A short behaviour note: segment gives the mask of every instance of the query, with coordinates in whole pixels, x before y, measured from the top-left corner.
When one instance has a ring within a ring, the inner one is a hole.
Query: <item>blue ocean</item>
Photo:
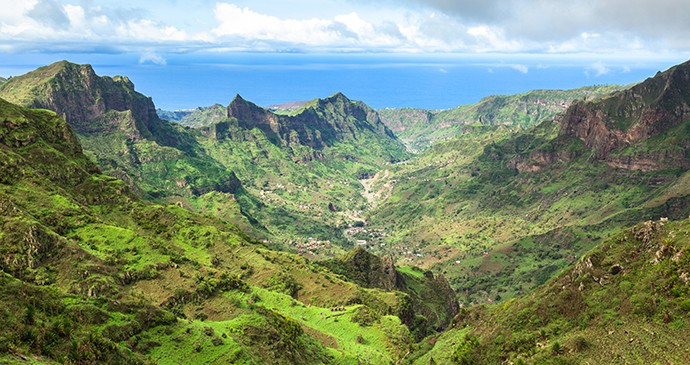
[[[416,107],[428,109],[445,109],[476,102],[486,96],[500,94],[513,94],[536,89],[567,89],[600,84],[631,84],[642,80],[685,60],[680,59],[648,60],[619,59],[600,61],[593,57],[550,57],[542,55],[420,55],[362,54],[238,53],[234,54],[181,54],[167,55],[157,63],[145,62],[137,55],[39,55],[29,64],[16,57],[8,57],[0,66],[0,76],[15,76],[29,71],[37,67],[63,59],[73,62],[91,64],[99,75],[126,75],[133,81],[138,91],[152,97],[157,107],[168,110],[188,109],[218,103],[227,105],[236,93],[261,106],[326,97],[340,91],[352,99],[360,100],[375,108],[400,107]]]

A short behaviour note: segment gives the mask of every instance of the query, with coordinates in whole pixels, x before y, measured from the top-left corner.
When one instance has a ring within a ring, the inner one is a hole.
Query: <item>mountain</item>
[[[252,220],[244,215],[234,197],[245,194],[240,182],[232,171],[208,156],[190,132],[184,127],[161,120],[157,115],[152,99],[135,91],[133,83],[126,77],[97,76],[90,65],[78,65],[62,61],[11,79],[0,88],[0,97],[23,106],[53,110],[66,119],[77,135],[86,152],[97,164],[104,173],[127,182],[134,191],[143,196],[163,202],[177,202],[190,207],[200,197],[212,192],[223,194],[230,203],[225,205],[223,215],[247,229],[252,227]]]
[[[398,263],[410,262],[446,276],[464,304],[493,302],[528,292],[573,263],[600,240],[639,221],[664,217],[679,219],[690,214],[687,163],[687,99],[678,95],[688,95],[690,83],[685,81],[686,62],[624,91],[619,91],[600,98],[578,101],[557,117],[516,133],[505,127],[465,126],[464,133],[451,140],[437,144],[406,164],[391,167],[387,179],[379,183],[390,185],[389,198],[380,203],[367,217],[372,226],[370,230],[386,230],[389,237],[371,241],[372,248],[384,243],[386,252],[395,252]]]
[[[285,363],[308,364],[331,363],[392,363],[403,358],[413,343],[418,323],[403,324],[402,318],[418,318],[409,295],[399,290],[388,291],[361,287],[299,256],[270,250],[252,240],[233,225],[213,217],[194,214],[173,204],[163,205],[143,201],[123,181],[101,174],[97,166],[84,154],[71,127],[54,112],[17,106],[0,99],[0,274],[0,363],[16,363],[31,359],[35,364],[72,363],[140,364],[149,363]],[[430,288],[420,287],[421,292],[433,292]]]
[[[342,275],[350,281],[367,288],[377,288],[389,291],[394,290],[406,293],[410,297],[414,316],[401,317],[402,322],[414,329],[415,339],[420,340],[433,333],[433,329],[439,331],[444,329],[449,325],[450,321],[459,311],[459,307],[453,291],[444,276],[435,277],[432,272],[421,270],[415,267],[396,267],[391,257],[382,258],[372,254],[361,247],[357,247],[341,257],[318,263],[328,268],[335,273]]]
[[[289,115],[277,115],[237,96],[226,108],[219,105],[197,109],[182,118],[179,123],[170,123],[159,118],[151,99],[137,92],[129,78],[98,76],[89,65],[77,65],[62,61],[12,79],[0,88],[0,96],[25,106],[50,109],[65,117],[72,126],[85,150],[105,174],[125,180],[137,194],[157,202],[174,203],[198,212],[211,214],[239,225],[257,237],[268,241],[271,246],[301,252],[315,245],[319,247],[317,258],[344,252],[342,247],[349,244],[340,232],[359,220],[358,212],[367,204],[358,181],[386,165],[410,157],[404,147],[379,119],[376,112],[361,102],[352,101],[340,94],[306,103]]]
[[[359,214],[367,205],[359,180],[367,177],[385,166],[410,157],[404,146],[380,120],[375,111],[363,103],[351,100],[339,93],[327,98],[312,100],[288,115],[276,114],[238,96],[226,107],[224,118],[220,119],[220,108],[215,107],[207,113],[207,119],[197,119],[202,127],[194,129],[196,139],[204,148],[207,154],[235,172],[247,191],[263,200],[265,204],[247,208],[246,212],[263,223],[273,235],[271,242],[281,247],[286,247],[319,257],[332,257],[344,251],[340,247],[350,245],[341,232],[360,221]]]
[[[180,118],[175,121],[185,126],[196,128],[214,124],[219,122],[226,118],[226,107],[220,104],[215,104],[208,107],[199,107],[191,111],[180,113]]]
[[[592,86],[569,90],[536,90],[514,95],[499,95],[486,97],[476,104],[465,105],[446,110],[432,111],[411,108],[391,109],[383,109],[378,111],[384,123],[392,129],[405,143],[409,148],[415,151],[421,151],[440,141],[447,140],[460,133],[468,126],[476,125],[493,126],[505,126],[515,128],[524,128],[537,124],[546,119],[550,119],[567,109],[574,101],[595,98],[624,88],[616,85],[606,85],[602,86]]]
[[[306,101],[301,101],[289,102],[285,103],[266,106],[266,109],[278,114],[288,114],[300,108],[309,102],[308,100]]]
[[[2,77],[0,77],[0,86],[6,82],[7,80],[6,78]]]
[[[236,119],[239,126],[245,129],[259,128],[272,143],[286,147],[293,145],[306,145],[315,150],[322,150],[328,147],[333,147],[336,143],[348,140],[363,148],[378,148],[373,157],[381,159],[385,162],[395,162],[406,155],[394,134],[383,124],[375,111],[361,102],[353,102],[341,93],[337,93],[325,99],[318,99],[305,104],[301,107],[288,115],[279,115],[265,109],[261,108],[237,95],[227,108],[227,117]],[[371,139],[377,143],[373,146],[366,143],[365,139]],[[365,153],[361,155],[368,157]]]
[[[436,339],[434,349],[422,355],[415,355],[414,364],[429,364],[432,358],[435,363],[492,364],[498,363],[561,364],[603,363],[612,364],[643,363],[687,363],[690,359],[690,348],[688,334],[690,303],[688,284],[690,280],[687,236],[690,232],[690,219],[674,222],[663,219],[642,223],[616,234],[579,259],[576,264],[528,295],[499,304],[488,306],[479,306],[465,310],[455,318],[452,328]]]
[[[672,169],[688,169],[690,162],[685,152],[690,145],[687,135],[688,121],[690,117],[690,62],[686,62],[657,75],[631,88],[593,102],[581,102],[576,104],[562,116],[560,136],[575,136],[595,153],[596,158],[604,161],[610,166],[623,169],[649,171]]]

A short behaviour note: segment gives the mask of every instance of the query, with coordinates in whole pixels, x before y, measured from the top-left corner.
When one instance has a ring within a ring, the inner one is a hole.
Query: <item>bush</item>
[[[380,319],[380,315],[378,315],[372,311],[366,306],[362,306],[357,309],[355,313],[351,318],[351,322],[357,323],[361,326],[369,326],[375,322]]]
[[[587,349],[589,346],[587,339],[582,336],[578,336],[574,339],[573,344],[574,348],[577,352],[581,352]]]

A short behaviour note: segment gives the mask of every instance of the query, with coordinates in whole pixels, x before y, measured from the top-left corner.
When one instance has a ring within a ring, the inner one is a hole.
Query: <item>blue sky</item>
[[[324,96],[342,90],[380,106],[409,106],[419,99],[422,107],[447,107],[475,101],[489,93],[513,93],[535,88],[566,88],[605,83],[628,84],[642,79],[690,58],[690,1],[684,0],[261,0],[0,0],[0,76],[15,76],[61,59],[92,64],[100,75],[131,75],[138,88],[166,108],[191,107],[223,102],[238,91],[266,104]],[[204,69],[214,75],[201,84],[183,76]],[[386,78],[376,70],[407,69],[407,80],[397,80],[403,73]],[[409,102],[404,102],[403,87],[423,85],[408,90]],[[299,83],[281,82],[298,76]],[[368,87],[375,78],[378,89]],[[422,102],[419,95],[427,95],[428,103]],[[425,70],[435,71],[430,79]]]
[[[559,1],[553,0],[368,0],[227,1],[139,0],[0,0],[0,52],[8,54],[64,53],[137,54],[143,62],[164,63],[167,55],[200,52],[348,52],[500,54],[592,54],[604,60],[612,55],[631,57],[686,57],[690,50],[690,23],[686,20],[690,11],[690,2],[683,0],[610,0],[602,1],[580,0]]]

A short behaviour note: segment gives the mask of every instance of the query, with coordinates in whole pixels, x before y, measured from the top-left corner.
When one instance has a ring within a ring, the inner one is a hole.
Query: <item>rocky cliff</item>
[[[411,311],[405,316],[400,316],[404,323],[419,333],[427,333],[428,329],[433,328],[440,330],[446,327],[459,310],[459,306],[453,290],[445,277],[441,275],[435,276],[432,272],[414,268],[408,273],[404,273],[397,269],[391,257],[379,257],[359,247],[349,252],[341,258],[326,261],[322,263],[334,272],[346,277],[351,281],[364,287],[403,292],[410,296]]]
[[[357,140],[365,134],[372,134],[377,138],[390,141],[401,146],[394,134],[383,124],[375,111],[361,102],[354,102],[341,93],[337,93],[327,98],[313,100],[289,115],[279,115],[258,106],[237,95],[227,108],[227,117],[236,119],[240,127],[247,129],[259,128],[273,144],[282,146],[303,145],[319,150],[332,146],[337,142],[345,140]]]
[[[77,65],[64,60],[38,69],[25,75],[13,78],[0,88],[0,95],[9,101],[32,108],[42,108],[52,110],[69,122],[76,132],[81,134],[98,133],[105,130],[119,129],[126,130],[132,139],[153,138],[166,142],[166,138],[159,138],[164,128],[156,113],[152,99],[135,91],[133,83],[126,77],[121,76],[109,77],[98,76],[90,65]]]
[[[690,120],[690,62],[686,62],[656,75],[633,87],[593,101],[581,101],[574,104],[557,118],[561,124],[559,135],[576,137],[592,150],[596,159],[604,161],[613,167],[626,169],[647,171],[671,168],[689,168],[690,164],[685,154],[690,146],[686,140],[672,141],[681,143],[668,143],[669,132]],[[635,151],[630,150],[626,151],[630,147],[637,147]],[[656,136],[654,142],[649,140]]]
[[[0,96],[11,102],[28,107],[52,110],[67,121],[79,138],[86,152],[106,174],[126,181],[133,189],[141,194],[157,198],[198,195],[213,191],[233,193],[241,189],[241,184],[233,173],[206,155],[191,133],[183,128],[163,121],[158,116],[151,98],[137,92],[129,78],[122,76],[98,76],[90,65],[78,65],[63,60],[11,79],[0,87]]]

